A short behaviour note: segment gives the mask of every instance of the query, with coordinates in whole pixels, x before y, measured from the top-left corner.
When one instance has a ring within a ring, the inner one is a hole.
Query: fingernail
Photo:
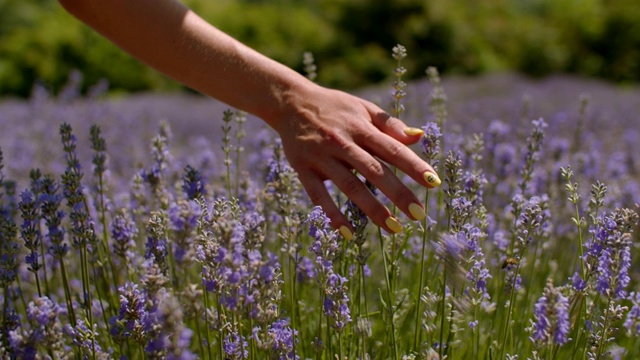
[[[428,171],[423,174],[424,179],[427,183],[433,187],[438,187],[441,183],[441,181],[437,174]]]
[[[424,134],[424,131],[422,129],[411,127],[407,127],[404,129],[404,133],[409,136],[413,136],[422,135]]]
[[[345,240],[349,241],[353,238],[353,234],[352,233],[348,227],[343,225],[344,226],[340,226],[339,231]]]
[[[424,219],[426,216],[426,214],[422,207],[416,203],[411,203],[408,208],[409,212],[414,219],[419,221]]]
[[[388,217],[385,221],[386,226],[394,233],[398,233],[402,231],[402,226],[396,219],[392,217]]]

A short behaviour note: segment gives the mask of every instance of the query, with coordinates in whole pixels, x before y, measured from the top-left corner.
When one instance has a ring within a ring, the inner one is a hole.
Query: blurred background
[[[395,44],[405,45],[409,55],[404,64],[411,79],[424,77],[427,66],[436,66],[442,74],[468,75],[508,71],[539,77],[554,73],[566,73],[605,79],[622,85],[640,82],[640,8],[638,0],[299,0],[187,0],[183,1],[211,23],[259,51],[301,72],[304,51],[313,52],[318,68],[318,83],[343,89],[352,89],[385,81],[391,74],[394,63],[389,53]],[[79,70],[84,75],[81,86],[83,90],[103,79],[108,79],[111,92],[162,91],[181,89],[180,85],[136,61],[65,12],[55,0],[0,0],[0,97],[28,97],[35,82],[40,82],[55,93],[63,87],[73,70]]]

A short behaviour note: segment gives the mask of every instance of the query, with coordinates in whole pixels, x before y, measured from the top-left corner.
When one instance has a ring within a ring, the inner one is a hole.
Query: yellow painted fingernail
[[[426,214],[422,207],[415,203],[411,203],[408,208],[409,212],[414,219],[419,221],[424,219],[426,216]]]
[[[425,180],[430,186],[434,187],[438,187],[441,183],[441,181],[437,174],[428,171],[423,174],[423,176]]]
[[[392,217],[388,217],[385,221],[386,226],[394,233],[398,233],[401,232],[403,227],[402,226],[396,219]]]
[[[344,239],[348,241],[352,239],[353,238],[353,234],[352,233],[348,227],[343,225],[344,226],[340,226],[339,230],[340,234],[344,237]]]
[[[404,133],[409,136],[413,136],[422,135],[424,134],[424,131],[422,129],[411,127],[407,127],[404,129]]]

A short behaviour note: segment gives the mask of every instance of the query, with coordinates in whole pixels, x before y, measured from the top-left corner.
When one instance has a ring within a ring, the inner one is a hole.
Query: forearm
[[[196,90],[238,108],[259,116],[274,126],[291,94],[296,92],[298,88],[310,84],[304,77],[285,66],[262,55],[239,42],[209,24],[176,0],[60,0],[61,4],[75,16],[135,57],[159,71]]]

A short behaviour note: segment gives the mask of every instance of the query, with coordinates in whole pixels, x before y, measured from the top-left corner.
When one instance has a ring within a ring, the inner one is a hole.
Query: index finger
[[[412,150],[394,138],[382,132],[378,132],[369,139],[367,144],[361,145],[384,161],[396,167],[419,183],[430,188],[438,187],[441,183],[441,181],[435,170]]]

